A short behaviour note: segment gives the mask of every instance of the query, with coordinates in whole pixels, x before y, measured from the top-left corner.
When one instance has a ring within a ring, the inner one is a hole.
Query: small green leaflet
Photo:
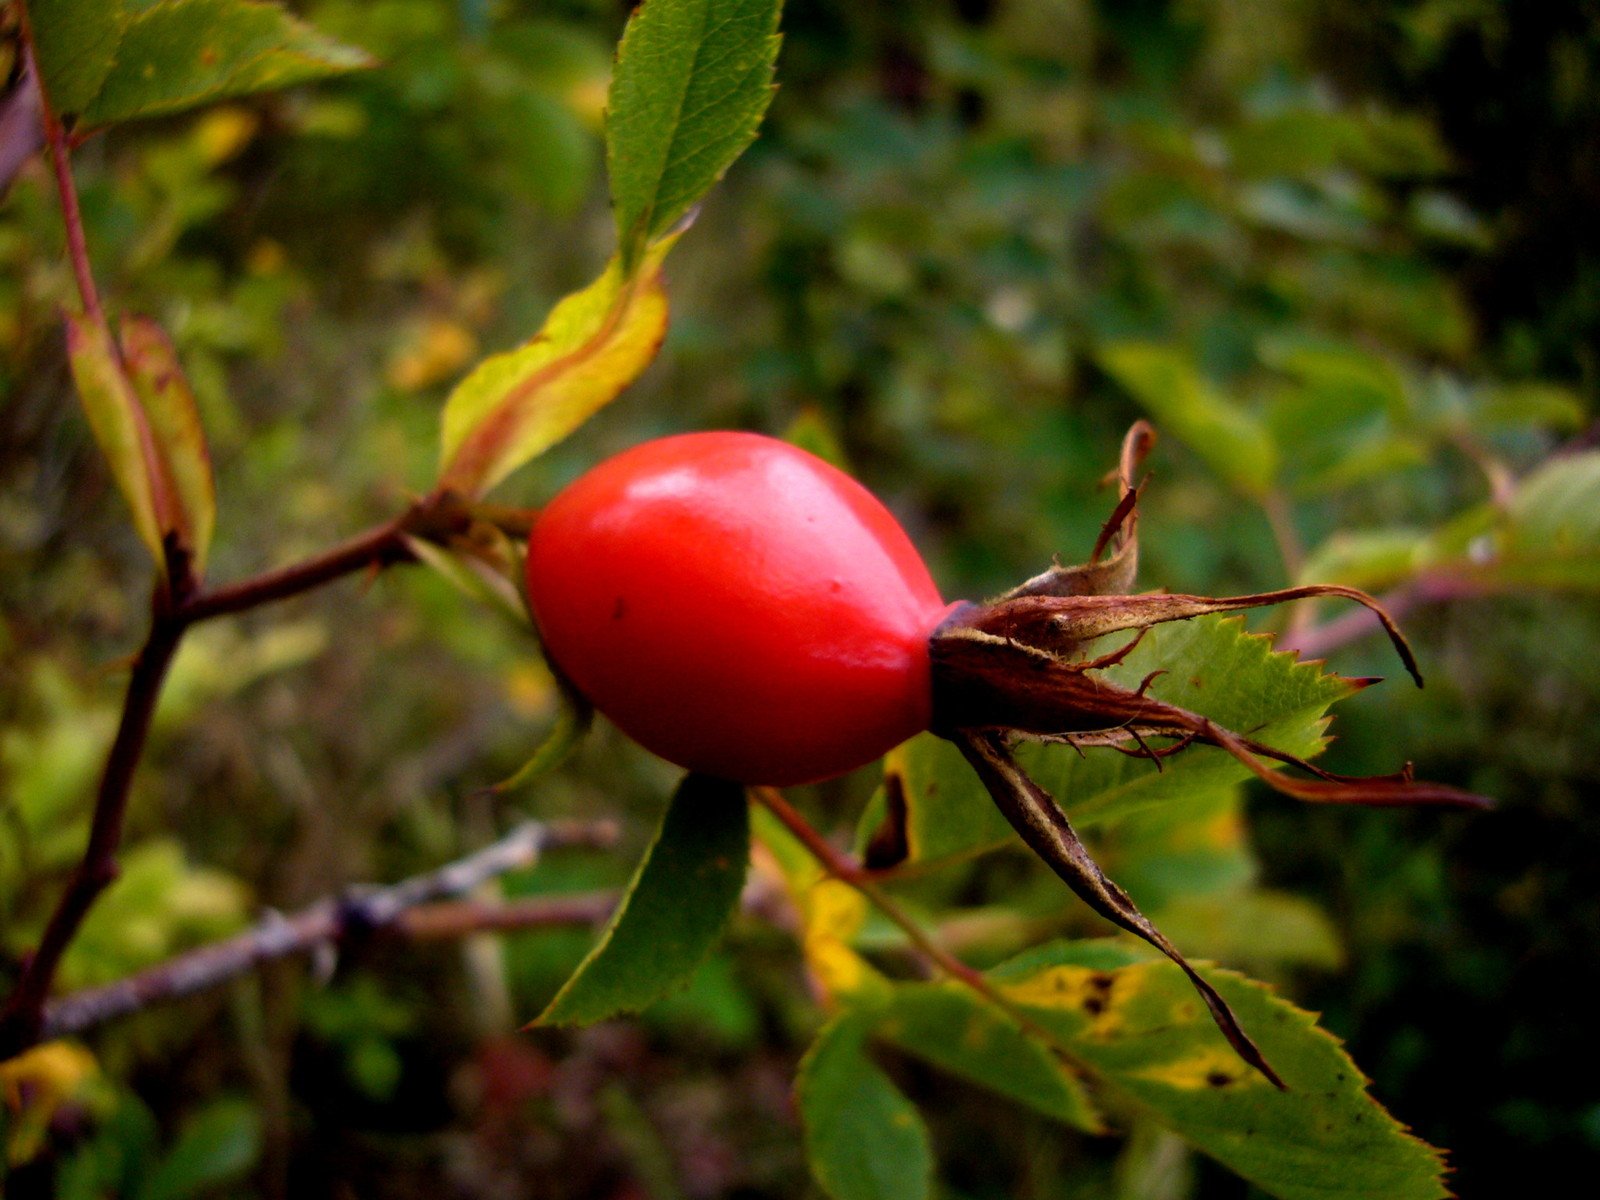
[[[478,496],[520,466],[561,440],[632,383],[654,358],[666,333],[669,306],[660,265],[677,238],[667,237],[654,244],[632,277],[624,274],[620,261],[614,257],[594,284],[559,301],[536,336],[520,347],[484,360],[452,391],[443,411],[441,484],[468,496]]]
[[[779,42],[777,31],[781,0],[647,0],[630,19],[620,45],[608,102],[607,159],[623,269],[629,272],[649,244],[676,224],[751,142],[773,94],[772,79]]]
[[[1308,556],[1297,576],[1297,581],[1304,583],[1336,583],[1374,592],[1393,586],[1412,576],[1426,560],[1429,540],[1424,532],[1409,527],[1365,530],[1338,531]]]
[[[656,837],[600,940],[534,1024],[588,1024],[641,1009],[687,983],[722,933],[739,901],[749,856],[749,811],[742,786],[690,773],[676,791]]]
[[[555,723],[528,761],[511,776],[491,788],[496,793],[513,792],[546,775],[562,764],[576,749],[591,726],[594,712],[587,701],[565,686],[557,686],[558,710]]]
[[[1215,968],[1205,972],[1289,1086],[1280,1093],[1229,1050],[1179,969],[1164,961],[1144,961],[1114,943],[1076,943],[1042,946],[991,972],[991,980],[1070,1053],[1134,1106],[1270,1194],[1288,1200],[1435,1200],[1446,1195],[1441,1154],[1412,1136],[1367,1093],[1365,1079],[1331,1035],[1316,1026],[1314,1017],[1273,994],[1267,986]]]
[[[1222,396],[1203,378],[1193,360],[1180,348],[1155,343],[1130,341],[1106,345],[1098,354],[1099,365],[1141,404],[1162,429],[1169,430],[1202,457],[1228,482],[1246,495],[1259,496],[1271,488],[1280,468],[1278,448],[1267,426],[1249,410]]]
[[[890,794],[905,805],[905,846],[907,863],[932,864],[969,857],[1015,840],[1014,832],[954,744],[925,732],[891,752],[884,761],[884,783],[869,801],[858,826],[857,849],[872,857],[868,847],[890,813]],[[872,865],[897,865],[888,861]]]
[[[1509,526],[1500,548],[1504,570],[1511,580],[1558,587],[1600,588],[1600,450],[1554,458],[1520,481],[1508,512]]]
[[[366,53],[325,37],[277,5],[259,0],[165,0],[157,4],[136,4],[118,0],[35,0],[28,5],[45,92],[55,111],[76,118],[75,129],[79,134],[119,122],[172,113],[227,97],[280,88],[373,65]]]
[[[918,1112],[865,1053],[872,1013],[850,1009],[825,1026],[801,1064],[795,1091],[804,1128],[808,1160],[818,1182],[833,1200],[923,1200],[930,1195],[933,1159],[928,1132]]]

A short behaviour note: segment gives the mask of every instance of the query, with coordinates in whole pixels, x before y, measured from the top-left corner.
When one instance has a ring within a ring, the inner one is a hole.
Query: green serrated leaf
[[[636,262],[652,240],[669,230],[726,170],[753,139],[772,95],[772,78],[779,42],[777,29],[782,0],[647,0],[630,19],[620,45],[608,103],[607,158],[621,258],[626,269]]]
[[[166,558],[162,531],[170,526],[171,499],[157,494],[163,483],[156,461],[152,435],[140,403],[121,368],[116,350],[103,326],[79,314],[65,314],[69,360],[77,390],[92,431],[108,461],[113,476],[130,507],[136,530],[161,570],[165,569]]]
[[[1352,693],[1352,683],[1290,653],[1274,652],[1270,638],[1248,632],[1241,618],[1213,616],[1156,626],[1124,661],[1104,674],[1126,688],[1136,687],[1151,671],[1165,671],[1151,683],[1148,694],[1209,717],[1224,726],[1302,758],[1312,758],[1323,750],[1327,708]],[[1246,778],[1249,772],[1227,753],[1207,747],[1191,747],[1165,760],[1159,771],[1150,763],[1102,749],[1090,749],[1081,756],[1066,746],[1025,746],[1019,755],[1030,775],[1060,800],[1078,826],[1092,826],[1151,806],[1213,794]]]
[[[166,0],[126,16],[111,65],[82,109],[80,127],[88,129],[139,118],[168,114],[226,97],[281,88],[373,65],[366,53],[324,36],[277,5],[256,0]]]
[[[121,0],[29,0],[27,7],[34,50],[43,90],[52,110],[64,119],[78,116],[93,99],[111,71],[127,17]]]
[[[1146,342],[1129,341],[1103,346],[1098,355],[1100,366],[1148,411],[1160,426],[1185,442],[1231,485],[1248,495],[1260,496],[1273,486],[1279,471],[1279,450],[1267,426],[1250,411],[1220,395],[1201,375],[1191,357],[1179,348]]]
[[[1331,1035],[1316,1026],[1314,1017],[1273,994],[1266,986],[1214,968],[1204,972],[1289,1086],[1280,1092],[1237,1058],[1224,1042],[1181,972],[1168,962],[1143,962],[1112,944],[1059,943],[1032,951],[990,973],[1003,992],[1132,1105],[1270,1194],[1288,1200],[1435,1200],[1446,1195],[1441,1154],[1411,1135],[1368,1094],[1366,1080]]]
[[[928,1132],[918,1112],[865,1053],[872,1013],[850,1009],[825,1026],[803,1061],[796,1082],[797,1103],[804,1126],[807,1154],[815,1179],[833,1200],[923,1200],[930,1195],[933,1160]]]
[[[716,942],[737,906],[749,856],[749,813],[742,786],[691,773],[677,789],[656,837],[600,939],[535,1024],[587,1024],[643,1008],[686,983]]]
[[[632,277],[625,276],[620,261],[614,257],[594,284],[559,301],[534,339],[516,349],[487,359],[452,391],[443,412],[441,484],[468,496],[477,496],[572,432],[637,378],[655,357],[667,328],[668,302],[660,266],[675,239],[666,237],[654,245]]]
[[[210,454],[196,401],[170,341],[154,320],[130,316],[122,321],[121,343],[128,376],[147,419],[163,473],[170,483],[180,520],[179,532],[197,573],[202,573],[215,524],[216,499]]]
[[[957,1076],[1077,1128],[1102,1133],[1103,1127],[1080,1081],[1068,1071],[1058,1057],[965,986],[947,983],[898,985],[875,1023],[874,1032],[903,1050]]]

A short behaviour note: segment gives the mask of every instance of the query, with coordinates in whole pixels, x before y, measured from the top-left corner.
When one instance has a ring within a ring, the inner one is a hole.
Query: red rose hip
[[[930,725],[931,697],[928,640],[948,610],[915,548],[889,511],[854,480],[811,454],[777,440],[748,433],[714,432],[670,437],[636,447],[599,465],[559,494],[540,515],[530,535],[526,573],[533,611],[550,658],[597,708],[642,745],[680,766],[738,782],[781,786],[824,779],[863,765]]]

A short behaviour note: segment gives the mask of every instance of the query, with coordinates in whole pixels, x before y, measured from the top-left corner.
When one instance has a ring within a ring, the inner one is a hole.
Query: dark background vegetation
[[[950,595],[992,592],[1090,544],[1105,504],[1093,486],[1138,407],[1096,364],[1102,343],[1136,335],[1169,343],[1246,405],[1270,398],[1274,353],[1308,341],[1388,362],[1427,408],[1488,396],[1531,406],[1490,448],[1518,473],[1572,440],[1591,440],[1600,360],[1600,13],[1584,2],[1312,0],[792,0],[770,120],[669,264],[675,322],[659,363],[616,405],[502,491],[532,505],[603,454],[661,433],[716,426],[823,430],[911,528]],[[478,355],[525,338],[558,296],[590,278],[611,248],[596,119],[625,4],[328,0],[302,9],[385,63],[362,78],[114,133],[78,157],[91,246],[107,295],[168,324],[196,381],[216,454],[222,515],[211,575],[229,578],[314,550],[381,517],[431,478],[442,395]],[[100,1074],[19,1159],[10,1195],[197,1194],[207,1179],[259,1196],[797,1196],[808,1186],[786,1089],[814,1017],[790,941],[751,922],[688,992],[634,1023],[515,1037],[588,944],[583,930],[446,946],[373,944],[334,964],[279,966],[222,993],[128,1021],[89,1040]],[[1485,816],[1319,811],[1252,794],[1249,827],[1263,879],[1322,905],[1343,950],[1336,965],[1278,964],[1267,972],[1343,1039],[1393,1113],[1451,1153],[1463,1197],[1520,1195],[1531,1178],[1592,1177],[1600,1158],[1597,1039],[1600,617],[1592,598],[1527,591],[1418,608],[1407,620],[1431,682],[1420,695],[1391,682],[1341,707],[1337,763],[1374,771],[1411,756],[1421,772],[1500,797]],[[561,775],[514,802],[471,798],[525,758],[553,708],[533,644],[424,573],[410,570],[202,631],[178,667],[136,795],[128,870],[68,960],[68,984],[100,982],[234,927],[264,906],[290,910],[349,883],[420,872],[483,841],[514,809],[622,814],[630,833],[615,856],[564,855],[515,885],[544,891],[610,886],[625,877],[673,775],[606,731]],[[69,392],[56,316],[69,288],[53,196],[37,163],[0,207],[0,722],[0,926],[11,965],[35,933],[85,830],[86,801],[119,698],[118,661],[139,637],[149,570]],[[1244,1197],[1248,1187],[1141,1128],[1128,1143],[1071,1136],[904,1062],[892,1066],[930,1118],[952,1197]],[[1268,522],[1177,438],[1159,448],[1145,525],[1145,585],[1214,592],[1282,586],[1289,576]],[[1469,452],[1433,440],[1342,488],[1296,491],[1290,519],[1309,548],[1339,529],[1435,526],[1488,492]],[[1039,888],[1025,861],[1001,854],[963,885],[991,908]],[[871,785],[856,780],[818,790],[813,809],[843,829]],[[1339,649],[1335,669],[1394,674],[1379,645]],[[219,1163],[170,1166],[184,1145],[212,1147]]]

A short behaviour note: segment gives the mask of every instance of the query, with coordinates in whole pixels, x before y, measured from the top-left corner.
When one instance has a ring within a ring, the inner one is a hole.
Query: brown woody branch
[[[134,772],[142,755],[150,723],[167,670],[189,625],[299,594],[350,574],[410,559],[403,540],[408,533],[441,537],[470,519],[456,498],[437,494],[415,504],[398,517],[311,559],[213,590],[175,597],[167,588],[158,589],[150,631],[136,659],[116,735],[108,755],[95,802],[88,845],[49,920],[37,950],[25,961],[17,985],[0,1010],[0,1059],[38,1041],[45,1022],[44,1007],[60,961],[93,904],[118,873],[116,861]]]
[[[616,841],[616,826],[610,821],[547,823],[527,822],[487,847],[439,869],[393,885],[352,891],[340,897],[328,898],[288,916],[270,915],[239,935],[177,957],[112,984],[64,995],[45,1006],[38,1036],[41,1040],[74,1034],[154,1005],[192,996],[249,973],[263,963],[305,953],[379,931],[419,938],[459,937],[482,930],[508,930],[595,923],[607,916],[616,899],[609,894],[527,899],[500,904],[470,901],[434,903],[444,897],[460,895],[508,871],[532,867],[546,850],[570,847],[608,847]]]
[[[131,779],[143,749],[159,691],[181,636],[181,627],[158,616],[134,665],[119,727],[108,756],[98,791],[87,847],[44,931],[39,946],[25,963],[18,984],[0,1012],[0,1059],[23,1049],[39,1040],[43,1006],[61,959],[92,904],[118,874],[115,857],[121,838]]]
[[[177,613],[185,625],[243,611],[304,593],[348,575],[411,560],[412,555],[403,542],[409,526],[406,513],[306,560],[195,594],[180,606]]]

